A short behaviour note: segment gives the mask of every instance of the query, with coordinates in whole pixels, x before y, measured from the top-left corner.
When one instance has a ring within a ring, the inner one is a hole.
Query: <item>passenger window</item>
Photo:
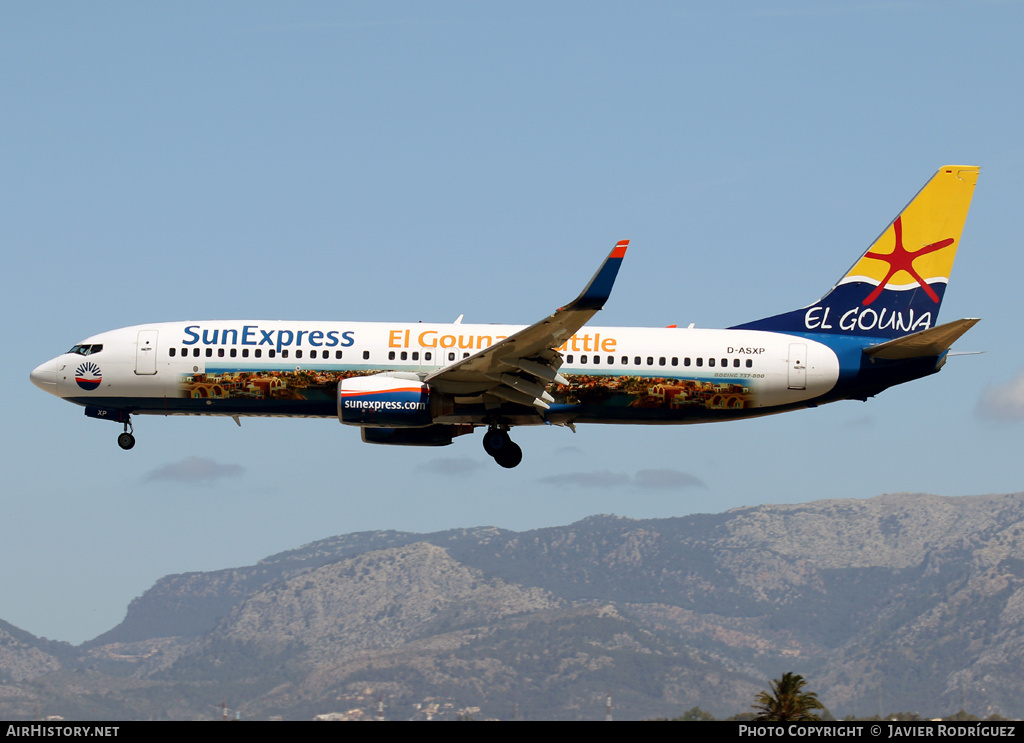
[[[745,364],[747,368],[751,368],[753,364],[752,363],[752,359],[747,358],[749,359],[746,360],[746,364]]]
[[[394,351],[390,351],[388,355],[389,360],[395,360],[395,358],[396,356]]]
[[[261,358],[262,353],[262,349],[255,349],[254,352],[254,357],[257,358]]]
[[[711,367],[715,367],[715,362],[717,361],[713,358],[709,358],[708,362],[708,366]]]
[[[289,349],[285,349],[281,351],[281,354],[282,358],[288,358],[289,354]]]
[[[587,355],[581,355],[581,364],[586,364],[588,359]]]
[[[691,365],[691,361],[690,357],[684,357],[684,364],[682,364],[686,367],[688,367]]]
[[[249,354],[249,349],[242,349],[242,357],[244,358],[248,358]]]
[[[635,357],[634,358],[634,365],[638,366],[641,365],[641,357],[637,356]]]
[[[621,365],[628,365],[628,357],[626,356],[622,356],[621,359]]]
[[[268,352],[268,358],[275,358],[276,354],[276,350],[274,349],[269,349]]]
[[[169,355],[170,357],[174,357],[176,353],[176,349],[172,347],[168,349]]]
[[[213,353],[213,349],[208,347],[206,348],[206,352],[205,354],[207,358],[212,357]]]
[[[223,358],[225,354],[223,348],[218,348],[218,357]]]
[[[341,359],[342,357],[342,353],[344,353],[340,350],[335,351],[335,355],[336,359]]]
[[[453,352],[449,352],[448,356],[448,360],[450,361],[454,361],[455,359],[455,355]]]
[[[652,357],[647,357],[647,365],[649,366],[653,366],[654,362],[654,358]]]
[[[429,361],[433,358],[431,352],[425,352],[424,357],[425,361]]]
[[[408,356],[407,352],[403,351],[400,355],[401,360],[405,361],[406,359],[407,361]]]
[[[696,362],[696,366],[698,367],[702,367],[703,365],[703,358],[701,357],[697,357]]]
[[[608,356],[607,359],[607,364],[609,365],[613,365],[614,363],[614,357],[612,356]]]
[[[195,357],[199,357],[200,355],[200,349],[197,347],[193,349],[193,356]]]
[[[368,360],[370,356],[370,354],[368,350],[364,351],[362,355],[364,360]]]
[[[574,356],[570,354],[566,358],[567,363],[571,363],[570,364],[574,363]]]
[[[740,365],[740,360],[737,358],[733,360],[733,366],[735,367],[739,367]]]
[[[672,357],[671,361],[671,365],[674,367],[678,366],[678,357]]]
[[[301,349],[297,349],[296,352],[295,356],[297,359],[301,359],[303,355],[303,351]]]
[[[419,352],[412,352],[411,357],[413,361],[415,361],[419,360]]]
[[[666,358],[664,357],[660,357],[659,360],[659,365],[661,366],[665,366],[666,364]]]
[[[728,359],[726,358],[722,358],[721,361],[721,366],[724,367],[728,367]]]

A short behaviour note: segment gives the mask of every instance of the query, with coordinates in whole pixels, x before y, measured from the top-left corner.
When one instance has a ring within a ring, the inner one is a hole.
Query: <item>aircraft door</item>
[[[156,366],[157,330],[141,330],[138,334],[137,345],[136,366],[135,373],[138,375],[155,375],[157,372]]]
[[[792,390],[801,390],[806,389],[807,359],[807,345],[803,343],[789,343],[788,382],[788,388]]]

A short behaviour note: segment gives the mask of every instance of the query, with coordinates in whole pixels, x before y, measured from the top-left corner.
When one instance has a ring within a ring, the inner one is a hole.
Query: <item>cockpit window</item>
[[[72,347],[67,353],[86,356],[100,352],[103,348],[103,344],[80,344]]]

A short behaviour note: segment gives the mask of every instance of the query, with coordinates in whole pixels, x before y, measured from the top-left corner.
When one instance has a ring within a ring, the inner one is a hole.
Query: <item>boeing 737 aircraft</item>
[[[845,399],[864,400],[892,386],[936,373],[944,365],[951,345],[978,321],[973,318],[935,324],[980,169],[974,166],[943,166],[823,299],[806,307],[725,329],[600,327],[586,325],[607,301],[629,241],[619,242],[578,298],[531,326],[454,324],[230,321],[198,321],[139,325],[94,335],[32,371],[30,380],[41,389],[85,408],[85,415],[124,424],[117,443],[125,450],[134,447],[132,415],[221,415],[240,423],[241,416],[337,417],[342,424],[360,428],[364,443],[438,447],[484,427],[483,448],[503,468],[518,466],[523,452],[508,436],[513,426],[552,424],[573,429],[580,423],[673,424],[725,421],[782,412]]]

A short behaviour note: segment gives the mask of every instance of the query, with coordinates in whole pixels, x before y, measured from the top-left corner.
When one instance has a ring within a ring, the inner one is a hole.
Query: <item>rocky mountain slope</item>
[[[372,715],[380,702],[391,719],[456,716],[601,719],[609,691],[617,718],[674,716],[696,704],[722,717],[747,710],[754,694],[787,670],[803,673],[834,714],[874,714],[882,697],[886,711],[909,710],[932,716],[965,707],[978,714],[1024,715],[1024,680],[1019,675],[1024,643],[1024,495],[953,498],[893,493],[871,499],[743,508],[720,514],[648,521],[598,515],[567,526],[517,533],[488,527],[423,534],[378,532],[337,536],[268,558],[251,567],[164,577],[131,604],[124,622],[78,649],[49,646],[16,629],[0,624],[0,671],[9,682],[0,715],[24,714],[26,704],[44,698],[63,713],[87,708],[84,698],[101,694],[108,716],[203,717],[221,697],[248,717],[310,718],[317,714]],[[74,691],[60,680],[76,672]]]

